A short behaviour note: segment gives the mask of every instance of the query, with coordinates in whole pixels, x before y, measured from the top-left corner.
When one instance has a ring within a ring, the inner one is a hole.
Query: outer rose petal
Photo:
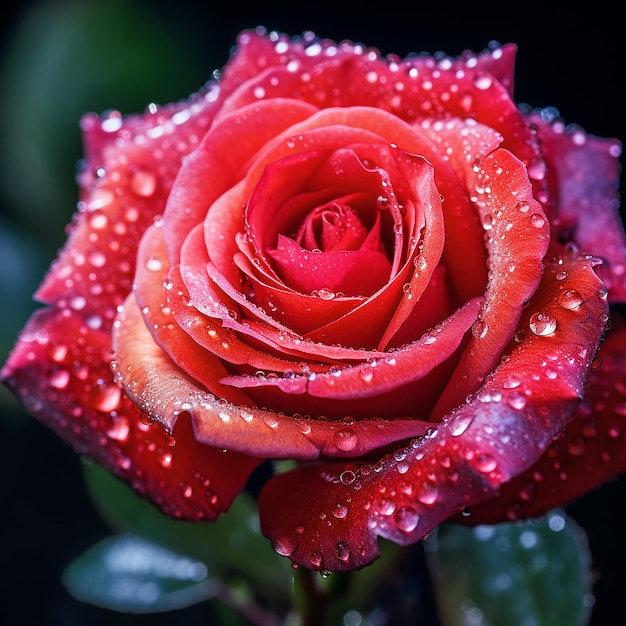
[[[626,324],[619,318],[619,326],[610,330],[600,349],[598,364],[590,373],[588,389],[581,404],[572,419],[539,460],[532,466],[503,487],[501,495],[497,499],[479,504],[471,509],[471,515],[460,520],[466,524],[496,523],[507,520],[538,517],[556,506],[561,506],[590,491],[626,470]]]
[[[541,206],[532,196],[532,189],[523,164],[506,150],[498,149],[483,159],[474,181],[477,197],[477,205],[486,234],[486,243],[489,254],[489,281],[486,289],[483,310],[472,330],[473,336],[435,410],[435,417],[439,418],[464,401],[465,397],[476,389],[497,364],[503,349],[513,337],[525,302],[533,295],[542,277],[544,255],[548,249],[550,238],[549,225]]]
[[[471,401],[449,415],[425,437],[383,458],[374,467],[339,464],[310,467],[278,475],[267,483],[259,502],[262,531],[272,542],[276,550],[302,566],[333,571],[352,570],[365,566],[378,556],[377,535],[401,544],[412,543],[422,538],[436,525],[458,511],[481,501],[497,496],[501,485],[525,470],[539,459],[570,418],[580,400],[589,368],[601,338],[602,325],[598,323],[607,310],[606,291],[586,260],[565,260],[550,267],[520,326],[526,333],[525,339],[495,371]],[[557,326],[552,334],[533,326],[534,315],[539,311],[555,317]],[[584,302],[572,310],[558,303],[566,290],[576,290]],[[548,354],[557,377],[549,376],[546,363]],[[565,270],[568,278],[560,282],[555,274]]]
[[[166,514],[179,518],[211,521],[228,508],[260,460],[238,453],[224,453],[201,444],[194,437],[188,421],[182,420],[174,431],[176,443],[159,425],[149,426],[148,420],[126,396],[113,380],[110,364],[110,333],[90,328],[80,317],[68,310],[47,309],[35,313],[22,333],[18,344],[0,373],[2,378],[22,400],[30,413],[46,424],[82,454],[92,459],[132,486],[134,490],[148,498]]]
[[[539,136],[543,145],[549,175],[558,201],[558,213],[559,221],[555,226],[564,230],[565,244],[571,240],[577,244],[583,252],[600,257],[606,261],[597,271],[609,289],[610,302],[626,302],[626,250],[623,224],[618,211],[619,205],[618,198],[621,146],[617,140],[603,139],[586,134],[580,128],[566,129],[559,121],[547,123],[541,112],[535,112],[529,117],[539,130]]]
[[[423,434],[431,424],[417,420],[365,420],[349,424],[291,417],[266,410],[233,405],[205,391],[169,358],[154,341],[147,328],[132,295],[120,310],[115,326],[114,345],[118,376],[128,396],[152,418],[172,431],[181,415],[191,415],[196,439],[213,447],[244,452],[254,456],[272,458],[314,459],[321,455],[350,457],[359,456],[392,442]]]

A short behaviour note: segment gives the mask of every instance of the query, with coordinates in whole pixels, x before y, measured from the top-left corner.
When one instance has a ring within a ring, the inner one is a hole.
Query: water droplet
[[[346,470],[341,473],[339,478],[342,484],[347,485],[352,484],[356,479],[356,475],[353,471],[349,470]]]
[[[332,290],[326,288],[322,288],[318,290],[317,294],[320,299],[328,301],[333,299],[337,296],[336,295]]]
[[[358,440],[357,434],[354,429],[347,427],[349,428],[343,428],[336,432],[334,436],[334,442],[337,448],[343,451],[348,451],[352,450],[356,447]]]
[[[318,551],[315,551],[311,553],[310,558],[311,564],[316,567],[320,566],[322,562],[322,553]]]
[[[521,393],[514,392],[507,395],[507,403],[513,408],[517,410],[521,410],[525,407],[527,403],[527,399],[525,395]]]
[[[417,499],[424,504],[429,505],[435,503],[438,497],[438,488],[434,484],[427,482],[423,482],[417,491]]]
[[[408,533],[413,531],[417,526],[419,522],[419,513],[413,508],[409,506],[403,506],[396,512],[394,518],[396,524],[400,530]]]
[[[571,289],[566,289],[560,294],[559,299],[559,304],[562,308],[566,309],[571,310],[578,308],[584,301],[581,295],[578,291]]]
[[[346,504],[341,502],[339,502],[334,505],[332,512],[333,516],[339,519],[345,518],[348,512],[348,508]]]
[[[542,336],[548,336],[555,332],[557,325],[556,317],[548,311],[537,311],[530,317],[529,324],[530,329],[535,335]]]
[[[108,413],[117,409],[121,401],[121,389],[116,385],[105,385],[97,388],[97,389],[92,400],[93,407],[104,413]]]
[[[544,216],[540,214],[536,213],[535,213],[531,215],[530,219],[531,221],[531,225],[536,228],[541,228],[546,224],[546,220]]]
[[[160,455],[159,455],[157,459],[157,460],[161,466],[165,468],[169,468],[171,466],[172,462],[172,455],[169,453],[164,453]]]
[[[68,384],[70,380],[70,373],[66,370],[58,370],[49,377],[49,383],[53,388],[58,389],[64,389]]]
[[[146,261],[145,265],[147,270],[152,271],[160,271],[162,268],[162,264],[161,260],[157,257],[151,256]]]
[[[335,548],[335,552],[338,559],[345,562],[349,560],[351,552],[350,547],[348,543],[344,541],[341,541],[336,544]]]
[[[368,383],[372,381],[374,374],[374,373],[370,367],[368,367],[360,370],[359,375],[360,377],[363,381]]]
[[[481,218],[481,222],[484,230],[491,230],[493,227],[494,219],[493,215],[488,213],[489,214],[482,215]]]
[[[496,469],[497,465],[497,461],[491,455],[484,453],[480,453],[474,461],[474,465],[478,471],[483,473],[487,473],[491,472]]]
[[[474,419],[474,415],[466,411],[460,413],[453,418],[451,426],[451,434],[456,437],[459,436],[465,432]]]
[[[121,442],[127,441],[130,431],[130,427],[128,419],[122,416],[113,417],[111,423],[106,430],[106,435],[111,439]]]
[[[485,337],[488,331],[488,326],[482,319],[477,319],[473,324],[471,328],[472,335],[477,339],[481,339]]]
[[[395,512],[397,505],[393,500],[386,499],[382,499],[379,504],[378,510],[381,515],[387,516],[391,515]]]
[[[130,183],[131,190],[137,195],[143,197],[149,197],[153,195],[156,189],[157,183],[157,178],[155,174],[147,169],[140,168],[133,171]]]
[[[474,86],[479,90],[486,90],[490,88],[492,84],[492,79],[490,75],[486,74],[478,74],[474,80]]]
[[[279,555],[288,557],[292,555],[295,551],[297,547],[296,542],[287,538],[281,539],[277,538],[272,541],[272,547]]]

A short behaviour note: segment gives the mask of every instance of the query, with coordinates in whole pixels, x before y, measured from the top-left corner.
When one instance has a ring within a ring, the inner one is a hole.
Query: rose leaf
[[[590,569],[591,559],[585,534],[575,522],[561,511],[554,510],[540,521],[477,526],[472,529],[452,524],[441,525],[426,540],[425,547],[443,626],[457,626],[478,622],[487,626],[498,624],[532,624],[542,626],[558,623],[580,626],[587,625],[591,610],[591,584]]]
[[[167,517],[114,476],[96,464],[84,462],[84,474],[88,490],[102,517],[117,531],[130,532],[138,538],[158,545],[179,555],[187,556],[206,564],[216,576],[223,580],[232,572],[243,572],[259,591],[263,591],[275,598],[289,591],[291,584],[291,569],[285,560],[277,557],[261,534],[254,504],[245,492],[241,492],[226,515],[211,523],[188,522]]]

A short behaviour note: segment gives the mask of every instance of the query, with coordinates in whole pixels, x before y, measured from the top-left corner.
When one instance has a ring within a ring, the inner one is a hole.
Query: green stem
[[[296,606],[300,612],[301,626],[334,626],[337,622],[338,601],[341,601],[351,580],[351,573],[332,573],[326,580],[319,572],[309,570],[305,568],[297,568],[294,577],[294,598]]]
[[[300,567],[295,571],[294,578],[294,599],[302,620],[301,626],[324,626],[326,623],[327,601],[326,595],[322,593],[314,577],[320,577],[319,572],[313,571]]]

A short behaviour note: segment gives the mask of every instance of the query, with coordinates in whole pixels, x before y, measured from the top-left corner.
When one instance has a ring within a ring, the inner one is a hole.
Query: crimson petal
[[[524,304],[534,292],[542,277],[544,256],[550,243],[549,225],[541,205],[533,198],[531,185],[524,166],[513,154],[498,148],[483,160],[474,181],[477,197],[477,205],[486,234],[490,271],[483,309],[473,329],[469,347],[465,352],[435,411],[435,416],[439,418],[463,402],[466,396],[475,391],[496,365],[500,354],[509,341],[513,338]]]
[[[29,413],[47,425],[81,454],[93,460],[123,480],[167,514],[176,518],[194,520],[212,520],[227,510],[260,460],[237,453],[224,453],[204,446],[194,438],[189,421],[181,420],[173,432],[174,438],[158,425],[150,425],[149,417],[141,413],[115,382],[111,370],[110,333],[91,328],[80,317],[68,310],[45,309],[35,313],[21,334],[19,341],[0,374],[3,381],[20,397]]]
[[[497,499],[482,503],[472,508],[471,515],[458,520],[468,524],[498,523],[502,521],[537,517],[556,507],[572,501],[625,471],[626,467],[626,365],[626,325],[618,317],[600,348],[597,364],[590,372],[589,385],[582,402],[572,419],[539,460],[532,466],[503,487],[501,495]],[[615,323],[620,320],[619,328],[615,328]]]
[[[159,422],[172,432],[180,416],[192,418],[195,436],[200,441],[216,448],[240,451],[255,456],[271,458],[315,459],[321,454],[332,456],[360,456],[391,442],[422,434],[429,424],[415,420],[375,420],[354,422],[351,426],[319,420],[295,418],[266,410],[232,404],[204,390],[180,368],[171,361],[169,357],[154,341],[131,294],[120,311],[115,324],[114,343],[117,375],[126,393],[150,418]]]
[[[559,226],[567,230],[572,229],[570,236],[583,252],[600,257],[606,261],[597,271],[609,289],[610,302],[626,302],[626,253],[624,227],[618,211],[619,159],[622,152],[621,144],[616,139],[604,139],[587,134],[580,128],[565,128],[559,120],[548,122],[542,112],[533,112],[529,117],[539,130],[539,136],[544,147],[545,157],[558,205]]]
[[[276,551],[306,568],[335,571],[358,570],[378,557],[377,535],[406,545],[422,538],[436,525],[462,509],[498,495],[501,485],[530,467],[545,451],[568,421],[579,402],[594,355],[601,340],[602,325],[598,323],[607,312],[606,290],[586,259],[563,259],[547,268],[543,280],[519,327],[526,332],[525,338],[500,365],[475,396],[426,435],[371,465],[336,464],[311,466],[277,475],[266,484],[259,501],[262,532],[271,540]],[[534,326],[537,311],[554,318],[557,329]],[[577,307],[563,306],[563,294],[575,290],[581,301]],[[549,376],[546,358],[558,376]],[[567,277],[559,282],[556,274],[565,271]]]

